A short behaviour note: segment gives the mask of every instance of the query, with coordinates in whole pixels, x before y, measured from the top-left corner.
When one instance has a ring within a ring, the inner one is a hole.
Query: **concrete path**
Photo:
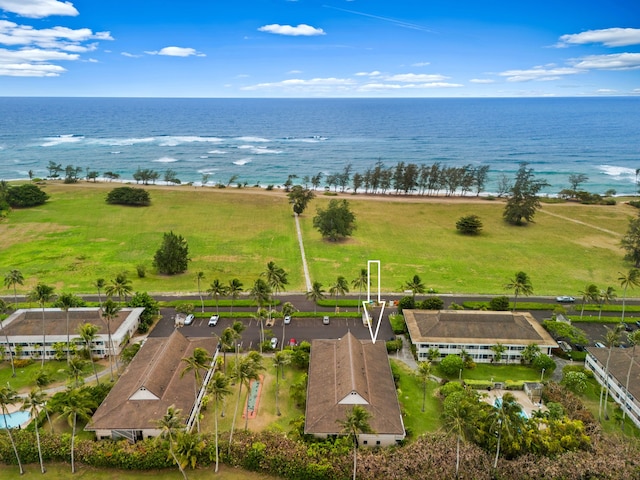
[[[306,288],[307,292],[311,291],[312,287],[308,266],[305,253],[302,234],[301,231],[298,214],[294,213],[295,220],[298,239],[300,250],[303,268],[305,280]]]

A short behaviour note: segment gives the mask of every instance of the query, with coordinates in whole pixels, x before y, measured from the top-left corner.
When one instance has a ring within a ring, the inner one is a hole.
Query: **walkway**
[[[311,291],[312,287],[304,247],[302,234],[299,221],[299,217],[297,213],[294,213],[295,220],[298,239],[300,250],[305,279],[306,289],[307,292]]]

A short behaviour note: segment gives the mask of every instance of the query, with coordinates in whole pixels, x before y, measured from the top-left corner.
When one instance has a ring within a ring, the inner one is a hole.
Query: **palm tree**
[[[275,369],[276,383],[275,396],[275,400],[276,412],[277,416],[281,416],[278,400],[279,394],[279,378],[280,374],[279,369],[282,369],[282,373],[284,377],[284,366],[290,362],[290,356],[289,351],[284,351],[282,350],[275,353],[274,358],[273,365]]]
[[[582,304],[580,318],[582,320],[585,304],[588,302],[597,302],[599,293],[598,287],[594,284],[588,284],[583,291],[579,292],[581,296],[582,300]]]
[[[29,394],[24,397],[22,408],[30,413],[30,417],[34,419],[37,444],[39,459],[42,473],[44,474],[46,470],[44,466],[41,446],[40,441],[38,420],[40,409],[46,404],[46,394],[41,390],[36,388],[31,390]]]
[[[269,304],[270,302],[272,292],[271,288],[262,278],[258,278],[255,282],[249,293],[250,297],[256,302],[258,306],[258,310],[263,308],[265,304]]]
[[[243,290],[243,285],[239,279],[235,278],[230,280],[227,287],[227,292],[231,299],[231,304],[230,313],[234,312],[233,311],[233,307],[234,301],[238,298],[240,294]]]
[[[507,350],[506,346],[500,343],[496,343],[496,344],[491,346],[490,349],[494,354],[492,361],[497,362],[495,363],[500,363],[503,355]]]
[[[474,414],[478,404],[478,399],[475,393],[467,387],[464,391],[451,394],[445,401],[444,410],[445,420],[451,430],[457,436],[456,445],[456,478],[458,478],[460,461],[460,443],[465,437],[471,423],[470,419]]]
[[[102,307],[102,300],[101,295],[102,289],[104,289],[106,285],[106,282],[104,278],[99,278],[95,281],[94,286],[96,287],[98,295],[99,303],[100,307]]]
[[[314,302],[314,314],[317,313],[317,304],[320,300],[324,300],[326,297],[326,293],[323,287],[322,283],[315,281],[312,285],[312,289],[306,293],[306,298]]]
[[[264,353],[263,352],[263,344],[265,340],[264,331],[264,323],[268,316],[267,309],[261,308],[254,314],[250,317],[255,320],[259,324],[260,328],[259,333],[260,333],[259,340],[259,346],[260,354]]]
[[[238,384],[238,393],[236,405],[233,418],[229,441],[229,452],[230,450],[239,406],[241,398],[242,386],[246,385],[248,392],[249,390],[250,382],[259,378],[259,373],[263,368],[261,361],[262,356],[256,353],[258,352],[252,352],[256,355],[248,355],[236,360],[236,367],[234,370],[233,377]],[[245,430],[248,428],[248,410],[245,416],[246,417]]]
[[[517,300],[519,295],[522,294],[527,296],[533,294],[533,287],[530,279],[528,275],[522,271],[518,271],[515,276],[509,283],[505,285],[505,289],[514,291],[515,297],[513,311],[515,311],[517,306]]]
[[[599,316],[598,318],[600,321],[603,305],[611,303],[616,297],[615,291],[614,287],[609,286],[606,290],[600,290],[598,297],[599,309]]]
[[[357,462],[358,434],[363,433],[374,433],[369,423],[369,419],[371,415],[365,408],[360,405],[354,405],[350,411],[347,411],[347,417],[343,420],[336,420],[342,427],[342,431],[353,438],[353,443],[354,447],[353,454],[353,480],[356,480]]]
[[[127,295],[131,294],[133,290],[131,285],[131,281],[127,278],[126,273],[119,273],[116,278],[111,280],[110,284],[106,286],[105,292],[109,297],[118,296],[120,303],[123,303],[123,296],[126,302]]]
[[[363,288],[369,285],[368,271],[364,267],[360,271],[359,276],[352,280],[351,284],[352,284],[353,288],[358,288],[359,292],[358,299],[358,313],[360,313],[361,305],[361,297]]]
[[[20,271],[16,269],[12,269],[5,275],[4,280],[4,285],[8,288],[13,288],[14,294],[15,309],[17,309],[18,302],[17,301],[17,292],[16,285],[23,285],[24,279],[23,275]]]
[[[77,356],[73,356],[70,361],[67,368],[68,375],[74,380],[74,386],[77,387],[82,383],[82,376],[84,367],[86,362]]]
[[[159,420],[156,423],[161,432],[160,438],[168,439],[170,455],[174,460],[183,476],[184,479],[187,480],[187,477],[182,465],[174,450],[174,438],[179,432],[184,430],[184,422],[180,415],[182,410],[176,409],[174,405],[167,407],[167,411],[163,417]]]
[[[634,363],[636,347],[640,342],[640,330],[636,330],[627,334],[628,343],[632,346],[629,365],[627,373],[626,381],[625,386],[625,392],[629,392],[629,387],[631,372]],[[627,406],[627,401],[625,396],[625,404],[622,409],[623,413],[621,425],[622,430],[624,431],[624,425],[626,416]]]
[[[111,378],[112,382],[114,378],[112,360],[115,356],[116,368],[116,372],[119,372],[118,356],[114,354],[113,344],[112,340],[110,324],[112,319],[116,319],[121,309],[121,307],[110,299],[107,299],[102,308],[101,316],[106,320],[108,333],[108,349],[109,361]]]
[[[12,372],[12,377],[16,377],[15,367],[12,348],[9,342],[8,335],[4,328],[3,321],[0,320],[0,330],[5,338],[5,343],[9,351],[9,355]],[[0,299],[0,313],[4,314],[7,310],[7,306],[4,300]]]
[[[78,326],[77,332],[84,343],[88,355],[92,365],[97,384],[100,383],[95,364],[93,360],[92,348],[92,343],[96,340],[99,329],[96,325],[90,323],[86,323]]]
[[[75,388],[67,391],[62,409],[61,418],[67,418],[69,424],[72,428],[71,445],[71,465],[72,473],[75,473],[75,437],[77,422],[78,418],[82,420],[89,420],[93,408],[97,407],[91,397],[88,390],[80,389]]]
[[[288,284],[287,274],[284,269],[278,266],[273,261],[269,261],[267,265],[266,269],[261,275],[265,276],[267,283],[271,289],[274,293],[274,297],[278,296],[279,291],[284,289],[284,286]]]
[[[45,303],[51,301],[54,296],[53,292],[55,288],[39,282],[29,294],[30,301],[37,301],[40,305],[42,309],[42,331],[43,335],[42,354],[42,366],[43,368],[46,355],[46,338],[45,315]]]
[[[349,292],[348,284],[344,276],[337,276],[336,283],[331,286],[329,292],[331,295],[335,295],[336,304],[335,308],[336,314],[339,310],[338,305],[338,295],[344,295]]]
[[[194,372],[194,399],[197,399],[198,393],[202,379],[200,371],[209,368],[212,358],[206,350],[196,346],[191,356],[182,358],[182,361],[187,365],[181,373],[181,377],[190,372]],[[200,426],[199,419],[196,417],[197,427],[199,433]]]
[[[497,464],[500,452],[501,444],[505,436],[511,442],[520,434],[524,425],[524,421],[521,415],[521,407],[512,393],[507,392],[503,395],[500,403],[494,409],[490,416],[492,420],[491,431],[497,430],[498,436],[495,458],[493,468],[497,468]]]
[[[215,279],[210,285],[210,289],[207,289],[207,293],[215,299],[216,303],[216,314],[219,314],[219,300],[220,296],[223,296],[227,294],[227,287],[221,283],[220,279]]]
[[[418,275],[414,275],[412,279],[406,282],[403,286],[406,289],[412,291],[412,298],[415,303],[415,297],[417,293],[421,294],[425,292],[427,287],[422,283],[421,279]]]
[[[607,408],[609,389],[609,365],[611,354],[613,348],[619,346],[619,341],[623,326],[619,324],[612,329],[607,328],[607,332],[604,336],[604,344],[608,350],[603,383],[601,386],[599,405],[598,421],[601,421],[601,414],[603,406],[603,394],[604,396],[604,416],[607,420]]]
[[[35,379],[34,377],[34,382],[38,390],[43,391],[44,387],[50,384],[52,380],[48,373],[44,370],[39,370],[36,374]],[[49,413],[46,403],[43,406],[52,434],[54,430],[52,422]]]
[[[209,393],[213,395],[214,405],[214,418],[215,440],[216,463],[215,470],[216,474],[218,472],[219,464],[218,432],[218,405],[225,397],[231,394],[231,390],[229,388],[229,378],[222,373],[223,372],[216,371],[212,377],[207,387]]]
[[[625,274],[619,271],[619,275],[618,279],[623,290],[623,300],[622,307],[621,322],[624,322],[625,310],[626,296],[627,290],[630,286],[632,288],[640,285],[640,270],[636,268],[632,268]]]
[[[66,350],[67,364],[70,360],[70,342],[69,321],[70,323],[69,312],[70,308],[77,307],[79,304],[79,297],[71,293],[62,293],[58,298],[56,304],[65,312],[66,316],[66,335],[67,339],[66,344]]]
[[[199,270],[196,274],[196,279],[197,283],[198,293],[201,303],[201,312],[204,313],[204,303],[202,295],[201,286],[201,282],[205,277],[204,272],[200,271]]]
[[[7,423],[8,409],[8,405],[15,405],[19,400],[17,391],[8,384],[0,387],[0,408],[2,412],[4,421],[4,427],[7,432],[16,457],[21,475],[25,473],[24,472],[22,465],[12,433],[12,429],[9,428]]]
[[[528,345],[522,350],[521,355],[522,360],[527,364],[531,364],[541,353],[541,348],[535,343],[533,343]]]
[[[431,362],[427,361],[425,362],[423,361],[418,363],[418,367],[416,373],[417,378],[421,381],[423,390],[422,412],[425,412],[426,396],[426,389],[427,383],[430,378],[432,366]]]
[[[285,302],[282,307],[281,311],[284,318],[289,317],[294,313],[298,311],[294,305],[290,302]],[[286,334],[285,336],[286,330],[286,322],[287,321],[283,320],[282,331],[282,336],[281,349],[283,351],[285,342]]]

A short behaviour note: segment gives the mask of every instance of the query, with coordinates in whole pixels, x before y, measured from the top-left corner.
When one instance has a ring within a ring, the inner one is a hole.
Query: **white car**
[[[184,325],[191,325],[193,322],[195,318],[194,314],[190,314],[185,318]]]
[[[571,296],[558,296],[557,298],[556,296],[556,301],[560,303],[573,303],[575,302],[575,298]]]
[[[325,325],[329,325],[330,323],[330,317],[328,316],[324,316],[323,319],[322,323]]]
[[[291,317],[292,316],[288,315],[284,317],[284,323],[285,325],[289,325],[291,322]]]
[[[219,319],[219,315],[215,314],[211,316],[208,322],[208,326],[212,327],[217,325]]]
[[[270,341],[270,344],[271,348],[275,350],[277,348],[278,344],[278,339],[276,337],[272,337]]]

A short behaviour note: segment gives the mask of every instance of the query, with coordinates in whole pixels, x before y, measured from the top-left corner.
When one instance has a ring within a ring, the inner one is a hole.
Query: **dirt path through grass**
[[[596,226],[582,221],[565,216],[554,213],[549,212],[548,210],[540,209],[539,212],[562,219],[568,221],[595,229],[616,237],[623,237],[620,233],[616,232]]]

